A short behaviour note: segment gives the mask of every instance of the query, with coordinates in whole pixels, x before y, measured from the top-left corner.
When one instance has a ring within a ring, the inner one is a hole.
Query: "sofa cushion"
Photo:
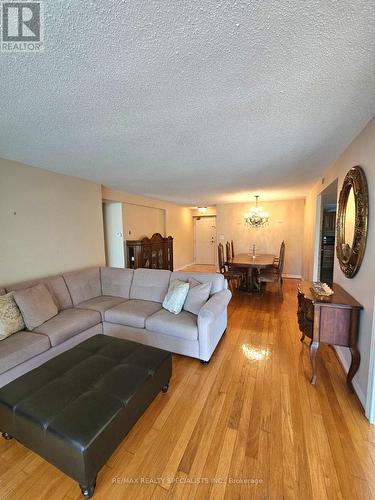
[[[184,310],[192,313],[198,315],[201,308],[207,301],[209,299],[212,282],[201,283],[193,278],[189,278],[190,288],[185,302],[183,308]],[[173,282],[178,280],[174,280]]]
[[[146,319],[146,329],[159,333],[189,340],[196,340],[198,337],[197,316],[187,311],[182,311],[178,316],[163,309],[162,309]]]
[[[22,314],[26,326],[29,331],[34,329],[58,314],[58,309],[56,303],[53,299],[45,283],[40,283],[29,288],[23,289],[14,292],[14,298]]]
[[[89,268],[83,270],[62,274],[66,283],[72,299],[73,305],[75,305],[101,295],[101,289],[100,272],[99,268]]]
[[[130,299],[130,288],[132,283],[134,271],[131,269],[126,269],[106,267],[102,267],[100,270],[101,276],[102,294],[105,295],[117,297],[122,297],[126,299]]]
[[[183,282],[179,280],[174,280],[170,285],[167,293],[163,301],[162,306],[165,309],[174,314],[179,314],[183,308],[187,295],[189,291],[189,283]]]
[[[5,288],[0,288],[0,296],[5,294],[6,292]]]
[[[14,292],[10,292],[10,293],[0,296],[0,341],[5,339],[15,333],[25,328],[23,317],[15,301],[14,296]]]
[[[72,307],[72,301],[67,287],[63,277],[59,275],[40,279],[36,280],[31,280],[19,283],[6,287],[7,291],[15,291],[28,288],[35,285],[39,283],[45,283],[54,299],[59,310],[63,310]]]
[[[105,320],[109,322],[140,328],[144,328],[146,319],[151,315],[161,309],[161,304],[151,301],[132,299],[121,304],[111,309],[107,310],[104,314]]]
[[[48,336],[52,346],[55,346],[82,332],[87,329],[101,323],[101,316],[99,312],[91,310],[72,308],[62,311],[56,316],[35,329],[34,331]]]
[[[103,320],[105,311],[118,305],[126,301],[126,299],[119,297],[114,297],[102,295],[81,303],[76,306],[76,308],[83,309],[87,309],[97,311],[101,314]]]
[[[162,303],[166,294],[168,289],[171,272],[167,270],[143,269],[143,268],[134,270],[133,280],[130,291],[130,299],[138,299]]]
[[[3,373],[8,370],[49,349],[50,347],[50,342],[47,336],[35,333],[35,332],[20,331],[14,334],[1,343],[0,341],[0,373]]]
[[[210,295],[215,294],[226,288],[225,280],[223,275],[218,273],[203,273],[197,272],[199,273],[179,272],[173,272],[171,275],[171,281],[178,279],[183,281],[187,281],[191,278],[193,278],[201,283],[206,283],[211,282],[211,288]]]

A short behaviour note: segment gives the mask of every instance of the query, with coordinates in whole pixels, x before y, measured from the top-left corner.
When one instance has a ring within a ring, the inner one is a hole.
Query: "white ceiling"
[[[303,197],[307,188],[344,149],[375,113],[375,0],[288,0],[243,1],[239,0],[142,0],[80,1],[66,0],[62,2],[45,2],[45,52],[41,54],[0,54],[0,157],[90,179],[114,188],[190,205],[208,205],[223,201],[241,201],[258,192],[265,198]]]

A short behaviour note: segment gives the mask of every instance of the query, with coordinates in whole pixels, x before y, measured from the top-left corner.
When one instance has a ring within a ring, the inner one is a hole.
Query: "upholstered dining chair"
[[[227,266],[228,270],[229,271],[234,273],[238,275],[240,282],[240,283],[245,281],[246,279],[247,274],[247,270],[242,268],[235,267],[231,267],[230,262]],[[227,240],[226,245],[226,259],[227,263],[231,261],[232,258],[234,258],[234,248],[233,241],[232,239],[230,244]]]
[[[238,288],[241,280],[241,274],[232,270],[228,270],[225,264],[224,253],[224,248],[222,243],[219,243],[218,248],[218,259],[219,269],[220,273],[224,276],[224,278],[228,280],[228,286],[233,293],[234,289],[233,284],[235,284],[235,287]]]
[[[285,242],[283,241],[280,247],[279,257],[275,259],[272,269],[265,269],[260,271],[258,279],[260,283],[271,283],[277,281],[279,294],[282,293],[282,286],[283,282],[282,275],[284,267],[285,255]]]

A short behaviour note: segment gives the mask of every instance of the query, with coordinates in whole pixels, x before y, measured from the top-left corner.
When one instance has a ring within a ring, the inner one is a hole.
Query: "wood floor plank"
[[[300,342],[296,313],[296,280],[286,280],[283,285],[283,300],[272,286],[258,294],[235,293],[229,307],[227,332],[219,344],[209,365],[203,366],[196,360],[181,356],[173,357],[173,375],[168,393],[159,395],[120,445],[99,474],[95,499],[178,500],[217,498],[228,500],[267,499],[375,499],[375,432],[366,419],[357,398],[347,390],[343,370],[334,351],[325,345],[318,352],[318,379],[315,387],[310,385],[309,378],[311,372],[308,342]],[[0,499],[30,499],[77,500],[82,498],[77,484],[17,442],[0,440]]]

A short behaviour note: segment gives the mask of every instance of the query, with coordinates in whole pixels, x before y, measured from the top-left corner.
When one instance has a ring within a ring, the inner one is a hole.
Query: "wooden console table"
[[[298,287],[298,312],[297,312],[299,327],[302,333],[301,342],[306,336],[311,339],[310,348],[310,357],[312,365],[312,372],[311,383],[316,384],[316,356],[320,343],[349,347],[352,355],[352,359],[349,371],[347,375],[347,383],[352,390],[352,379],[358,370],[360,363],[360,354],[357,347],[358,326],[360,309],[364,308],[339,285],[333,283],[332,287],[334,294],[323,301],[319,300],[311,290],[313,283],[308,281],[302,281]]]

